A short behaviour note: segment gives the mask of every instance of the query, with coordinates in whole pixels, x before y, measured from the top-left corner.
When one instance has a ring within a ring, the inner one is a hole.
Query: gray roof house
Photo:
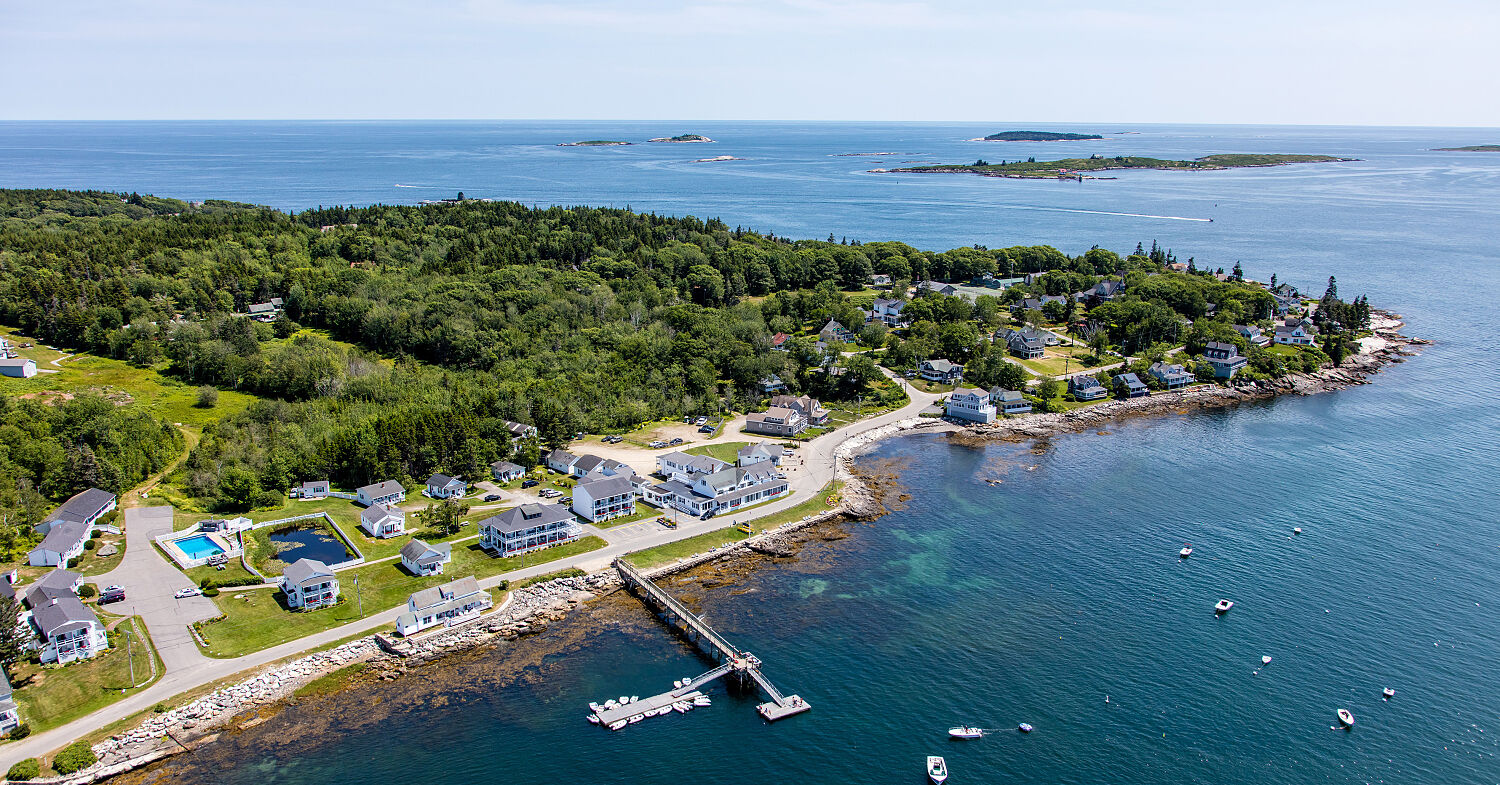
[[[774,465],[779,465],[783,456],[784,450],[782,446],[778,444],[753,443],[740,447],[737,451],[737,465],[743,468],[758,463],[769,461]]]
[[[989,397],[991,402],[997,409],[1000,414],[1011,415],[1017,415],[1032,412],[1032,407],[1020,391],[1007,390],[995,385],[989,391]]]
[[[356,493],[356,501],[367,506],[373,506],[377,504],[393,504],[404,500],[406,492],[401,484],[393,480],[388,480],[357,488]]]
[[[544,463],[548,468],[560,473],[568,474],[572,473],[574,463],[578,461],[578,457],[562,449],[555,449],[544,455]]]
[[[1026,359],[1037,359],[1043,357],[1047,343],[1044,335],[1039,331],[1031,327],[1020,329],[1011,329],[1006,331],[1005,340],[1008,350],[1015,356]]]
[[[96,488],[90,488],[73,495],[34,527],[41,534],[47,534],[54,523],[60,521],[73,521],[82,523],[92,527],[101,517],[116,508],[117,498],[115,494]]]
[[[820,330],[819,335],[820,339],[830,343],[837,342],[850,343],[855,340],[854,333],[834,319],[830,319],[830,321]]]
[[[919,373],[924,380],[947,383],[956,382],[962,378],[963,366],[944,359],[924,360],[919,367]]]
[[[424,576],[442,574],[444,565],[452,560],[451,543],[430,544],[414,538],[400,549],[400,561],[413,575]]]
[[[397,632],[403,636],[409,636],[423,629],[441,624],[451,626],[476,618],[493,604],[489,594],[481,589],[476,579],[470,575],[448,583],[418,591],[409,596],[407,613],[402,614],[397,621]]]
[[[20,724],[18,707],[13,698],[13,689],[4,673],[0,670],[0,733],[8,733],[16,729]]]
[[[1238,353],[1237,347],[1233,344],[1217,342],[1209,342],[1205,347],[1204,360],[1214,367],[1216,378],[1232,379],[1234,375],[1248,364],[1248,359]]]
[[[404,533],[406,516],[404,511],[397,507],[387,504],[377,504],[361,510],[359,527],[366,531],[369,536],[382,539],[397,536]]]
[[[28,553],[28,563],[32,566],[66,566],[70,560],[81,555],[92,530],[90,525],[78,521],[64,520],[54,522],[41,543]]]
[[[108,646],[104,627],[93,613],[75,596],[68,594],[33,608],[31,620],[43,641],[39,659],[44,663],[54,662],[61,664],[93,657],[106,650]]]
[[[1148,373],[1159,381],[1169,390],[1182,388],[1188,386],[1194,382],[1196,378],[1193,374],[1187,372],[1181,364],[1170,364],[1160,361],[1152,364],[1148,369]]]
[[[566,542],[581,536],[582,528],[569,510],[559,505],[523,504],[481,521],[478,526],[481,537],[481,547],[499,556],[507,556]]]
[[[467,494],[468,486],[464,481],[439,473],[434,473],[426,482],[424,494],[430,497],[442,499],[459,498]]]
[[[1123,385],[1126,391],[1127,397],[1132,398],[1146,396],[1150,394],[1149,389],[1139,378],[1135,373],[1127,373],[1114,376],[1114,381],[1117,386]]]
[[[498,461],[490,465],[492,475],[497,482],[509,482],[524,476],[526,470],[519,465],[508,461]]]
[[[27,605],[34,609],[50,603],[51,601],[64,597],[76,597],[83,578],[81,574],[64,569],[57,569],[48,573],[23,590]]]
[[[318,560],[303,558],[287,566],[280,579],[280,584],[287,597],[288,608],[295,610],[310,610],[335,605],[339,595],[339,583],[336,575],[326,564]]]
[[[1087,374],[1070,377],[1069,382],[1069,390],[1076,400],[1083,401],[1097,400],[1106,397],[1108,392],[1098,381],[1094,376]]]
[[[635,511],[635,488],[629,476],[623,475],[589,477],[581,481],[573,488],[572,505],[573,512],[590,521],[595,522],[632,515]]]

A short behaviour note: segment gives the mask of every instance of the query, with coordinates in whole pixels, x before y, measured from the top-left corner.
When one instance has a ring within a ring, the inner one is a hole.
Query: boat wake
[[[1009,209],[1036,210],[1080,214],[1086,214],[1168,220],[1195,222],[1212,222],[1212,218],[1206,218],[1132,213],[1124,212],[1091,210],[1070,208],[1015,205],[994,205],[998,207]]]

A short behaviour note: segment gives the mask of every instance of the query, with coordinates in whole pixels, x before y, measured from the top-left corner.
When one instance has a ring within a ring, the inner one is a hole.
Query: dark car
[[[523,481],[521,488],[529,488],[534,487],[540,484],[540,481],[533,479]]]
[[[712,433],[715,431],[715,427],[712,425],[704,425],[698,429],[700,433]]]
[[[707,510],[700,516],[700,520],[707,520],[713,517],[716,511],[713,510]]]
[[[684,439],[680,438],[673,438],[668,442],[669,446],[681,445],[684,441]]]
[[[126,595],[123,589],[113,591],[107,591],[101,594],[98,604],[106,604],[126,600]]]
[[[563,497],[558,500],[560,504],[570,505],[573,501],[572,497]]]
[[[489,494],[484,497],[484,501],[489,502],[498,501],[503,497],[498,494]]]

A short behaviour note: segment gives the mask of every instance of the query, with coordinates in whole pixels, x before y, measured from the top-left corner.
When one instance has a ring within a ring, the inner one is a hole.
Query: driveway
[[[124,511],[126,550],[120,565],[113,570],[94,579],[100,585],[118,584],[125,588],[127,600],[107,607],[112,612],[137,614],[142,617],[161,657],[167,673],[191,667],[208,659],[196,646],[188,627],[191,622],[215,617],[219,613],[212,600],[201,597],[174,599],[173,593],[194,584],[152,546],[155,536],[173,531],[173,508],[166,506],[128,509]]]

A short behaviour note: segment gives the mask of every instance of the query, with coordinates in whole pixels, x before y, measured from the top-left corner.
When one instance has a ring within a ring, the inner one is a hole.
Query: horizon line
[[[349,118],[300,118],[294,117],[272,118],[167,118],[0,118],[0,124],[47,123],[388,123],[536,123],[647,124],[686,123],[875,125],[949,125],[1020,124],[1085,126],[1090,125],[1159,127],[1185,126],[1234,127],[1440,129],[1487,129],[1500,130],[1500,125],[1466,124],[1446,125],[1348,123],[1299,123],[1160,121],[1141,122],[1096,120],[1092,121],[1060,120],[845,120],[823,119],[693,119],[545,118],[387,118],[371,117]]]

